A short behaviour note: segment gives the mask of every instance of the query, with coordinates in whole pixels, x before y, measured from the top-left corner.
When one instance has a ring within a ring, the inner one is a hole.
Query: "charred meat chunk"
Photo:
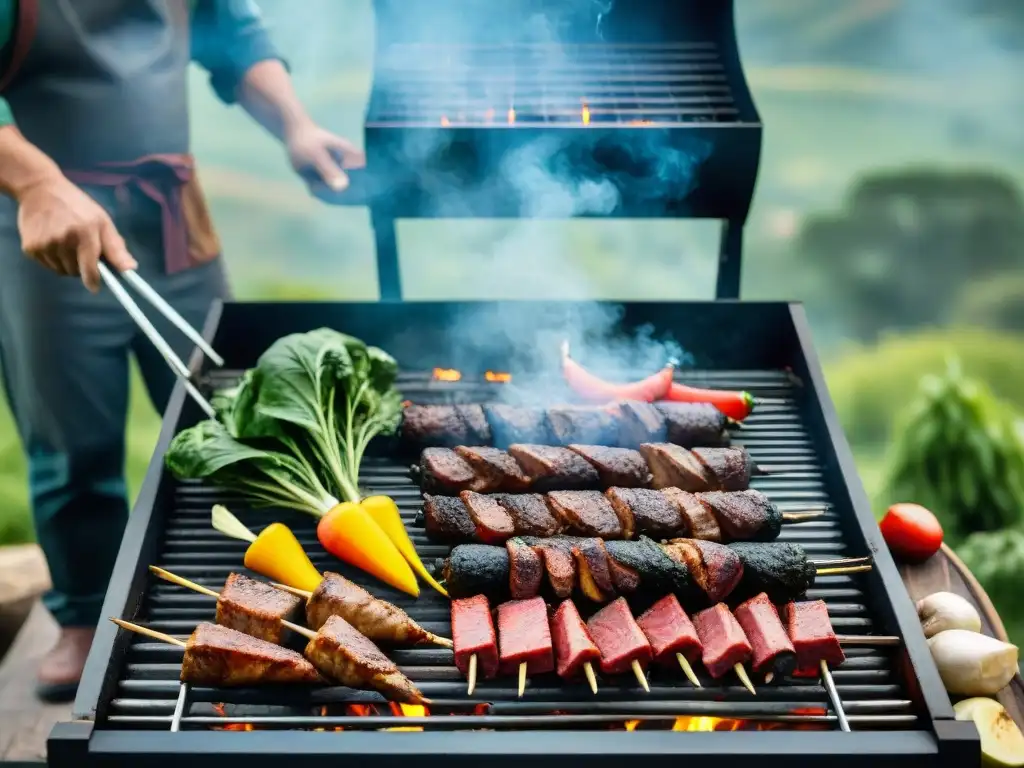
[[[504,547],[489,546],[480,544],[464,544],[453,548],[451,554],[444,562],[442,574],[449,595],[454,598],[471,597],[478,594],[484,594],[494,599],[501,599],[508,595],[510,566],[507,552]]]
[[[639,401],[623,401],[619,403],[620,409],[620,424],[618,445],[629,448],[635,448],[644,443],[660,442],[666,439],[668,425],[665,416],[652,404]]]
[[[567,529],[581,536],[593,536],[606,539],[623,538],[623,528],[615,511],[603,494],[597,491],[554,491],[546,495],[547,503],[553,514]]]
[[[547,409],[548,426],[554,445],[567,446],[573,444],[614,444],[617,440],[619,409],[615,406],[564,406]]]
[[[524,538],[525,542],[539,551],[543,558],[545,571],[553,593],[560,599],[566,599],[571,596],[577,581],[577,567],[572,550],[577,540],[573,537],[563,536],[556,536],[544,539]]]
[[[704,467],[690,451],[680,446],[669,443],[646,443],[640,445],[639,450],[646,461],[652,476],[651,487],[658,489],[676,488],[688,492],[709,490],[709,478]]]
[[[547,608],[543,598],[537,597],[532,599],[506,602],[498,606],[498,627],[501,669],[507,674],[517,673],[520,664],[527,663],[527,673],[531,675],[546,673],[554,670],[554,655]]]
[[[743,577],[738,585],[734,596],[743,599],[765,592],[774,603],[782,603],[803,595],[815,582],[816,568],[809,560],[803,548],[796,544],[788,542],[761,543],[755,542],[735,542],[728,547],[739,557],[743,564]]]
[[[595,602],[602,603],[609,601],[616,595],[615,587],[609,565],[609,556],[604,544],[603,540],[594,538],[579,539],[577,545],[573,547],[572,552],[577,565],[580,589],[586,597]]]
[[[702,592],[694,582],[685,563],[670,558],[661,546],[647,537],[642,537],[637,541],[606,541],[605,546],[613,560],[637,573],[644,591],[657,594],[674,593],[678,595],[688,604],[703,598]]]
[[[227,627],[203,622],[196,627],[186,643],[180,677],[181,681],[199,686],[220,687],[255,686],[266,684],[324,683],[325,681],[309,661],[296,652]]]
[[[676,505],[660,492],[656,490],[637,488],[610,488],[605,494],[621,520],[625,517],[631,515],[635,533],[658,538],[678,535],[680,531],[685,530],[683,519]]]
[[[706,489],[720,491],[742,491],[748,489],[755,466],[749,455],[745,449],[736,447],[723,448],[695,447],[692,451],[693,456],[702,464],[711,480]],[[705,489],[686,489],[683,490],[703,490]]]
[[[308,626],[315,630],[324,625],[331,616],[336,615],[342,617],[358,631],[372,641],[400,644],[413,644],[428,641],[431,635],[416,623],[406,612],[394,605],[375,597],[365,589],[337,573],[325,572],[322,580],[307,601],[306,612]]]
[[[543,557],[539,551],[527,545],[522,539],[513,537],[506,542],[509,561],[509,587],[511,597],[515,600],[526,599],[538,596],[544,573]]]
[[[469,437],[463,444],[487,446],[493,443],[492,433],[482,406],[477,404],[468,404],[466,405],[454,405],[456,412],[465,425]]]
[[[734,615],[752,646],[752,667],[755,672],[783,676],[792,673],[796,664],[796,656],[793,644],[790,639],[775,607],[765,593],[760,594],[740,604],[734,611]]]
[[[322,673],[348,687],[377,690],[388,700],[413,704],[427,703],[422,694],[415,686],[380,649],[342,618],[336,615],[330,617],[306,647],[305,655]]]
[[[427,535],[433,541],[453,543],[475,539],[476,527],[463,501],[456,497],[424,495],[423,520]]]
[[[478,477],[473,467],[453,450],[448,448],[427,448],[422,451],[420,462],[420,483],[423,490],[429,492],[458,493],[464,490],[481,490],[486,484],[484,480]]]
[[[586,663],[599,662],[600,652],[593,640],[574,603],[569,599],[560,604],[553,615],[551,626],[556,655],[556,670],[558,675],[564,679],[571,679],[579,675]]]
[[[217,601],[216,623],[275,644],[281,643],[285,633],[281,620],[292,620],[301,604],[301,598],[240,573],[230,573]]]
[[[781,532],[782,514],[775,505],[771,503],[765,495],[754,489],[733,493],[715,492],[702,493],[697,496],[702,504],[715,518],[722,530],[724,541],[775,541]]]
[[[646,668],[652,658],[652,647],[636,622],[625,599],[620,597],[609,604],[593,615],[587,623],[587,627],[600,652],[602,673],[616,674],[628,671],[635,660],[642,668]]]
[[[715,406],[704,403],[689,403],[663,401],[653,404],[666,420],[667,426],[667,441],[687,448],[702,447],[717,447],[729,445],[730,437],[726,429],[727,419]]]
[[[540,444],[548,442],[549,437],[546,411],[540,408],[524,407],[499,404],[483,405],[483,411],[491,430],[493,445],[503,448],[517,443]]]
[[[665,665],[677,666],[676,654],[682,654],[684,658],[691,662],[700,657],[702,647],[695,628],[674,594],[669,594],[658,601],[639,617],[637,622],[651,645],[655,661]]]
[[[537,494],[498,494],[493,497],[508,513],[512,520],[516,536],[539,536],[543,537],[552,536],[561,532],[563,528],[562,524],[552,513],[544,496]]]
[[[573,444],[568,447],[593,466],[599,474],[602,488],[614,487],[641,488],[649,485],[651,477],[647,464],[639,452],[631,449],[582,444]]]
[[[743,564],[739,557],[729,547],[711,542],[692,539],[675,539],[662,546],[670,558],[685,564],[693,578],[711,602],[716,603],[726,599],[733,591],[743,576]]]
[[[454,648],[454,658],[457,669],[464,675],[468,675],[471,657],[476,655],[478,672],[480,679],[490,679],[495,677],[499,669],[499,661],[496,635],[487,598],[483,594],[469,598],[453,600],[451,606],[451,620]]]
[[[784,610],[787,633],[795,649],[797,660],[797,673],[804,675],[818,675],[820,662],[824,661],[831,666],[837,666],[845,661],[845,655],[833,630],[826,605],[822,600],[789,603]]]
[[[470,491],[463,491],[460,496],[475,527],[476,540],[486,543],[502,543],[515,534],[514,525],[508,511],[497,502],[493,496],[488,496]]]
[[[564,447],[527,444],[513,444],[508,449],[509,454],[513,457],[532,480],[532,489],[541,493],[548,490],[586,490],[600,487],[600,477],[596,469],[578,454]]]
[[[451,405],[408,405],[403,410],[401,433],[403,440],[412,445],[422,447],[452,447],[473,442],[473,432],[455,407]]]
[[[511,492],[521,492],[530,488],[530,480],[511,456],[503,450],[487,447],[457,446],[455,452],[471,465],[475,474],[480,480],[479,487],[471,489],[483,493],[500,491]]]
[[[726,605],[719,603],[693,616],[693,622],[703,647],[702,660],[712,678],[719,678],[734,668],[736,664],[742,664],[750,659],[752,652],[751,645],[739,624]]]
[[[675,488],[665,488],[660,491],[676,506],[682,516],[684,528],[687,532],[689,537],[714,542],[722,542],[722,531],[714,516],[699,500],[694,494]]]

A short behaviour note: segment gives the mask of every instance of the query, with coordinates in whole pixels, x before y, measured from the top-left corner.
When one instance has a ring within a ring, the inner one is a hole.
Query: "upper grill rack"
[[[375,95],[366,122],[368,128],[426,126],[463,127],[577,127],[588,125],[607,127],[666,126],[699,123],[735,123],[740,117],[716,45],[704,42],[660,44],[545,44],[469,45],[420,43],[391,45],[379,56],[375,73]]]
[[[595,698],[585,685],[567,685],[548,675],[530,681],[524,699],[517,699],[515,680],[481,681],[473,698],[465,696],[465,682],[454,667],[450,650],[431,647],[392,650],[388,653],[434,703],[426,718],[393,716],[379,695],[337,687],[315,691],[187,689],[178,682],[182,649],[134,637],[126,654],[116,691],[98,728],[179,730],[220,726],[294,729],[399,727],[517,729],[604,728],[630,720],[652,727],[670,727],[677,716],[706,716],[835,729],[837,722],[822,684],[813,679],[790,679],[779,685],[760,685],[756,699],[728,678],[719,686],[697,667],[704,689],[692,689],[680,675],[658,671],[651,675],[651,694],[644,694],[630,677],[602,679]],[[784,510],[814,507],[830,509],[820,520],[784,528],[781,540],[800,543],[815,560],[864,555],[848,546],[831,503],[813,441],[797,407],[798,383],[782,371],[685,372],[682,378],[695,385],[748,390],[764,402],[734,437],[760,464],[784,464],[794,471],[786,476],[759,478],[753,483]],[[447,602],[428,588],[414,601],[329,558],[317,545],[313,519],[299,514],[244,509],[238,498],[194,483],[178,484],[160,541],[157,565],[218,590],[231,570],[241,570],[245,544],[218,535],[209,525],[210,505],[224,502],[255,530],[277,519],[290,525],[319,568],[335,569],[405,609],[430,632],[451,636]],[[920,728],[920,722],[896,668],[897,648],[848,648],[848,661],[832,673],[852,728]],[[213,619],[214,600],[150,578],[135,620],[178,637],[186,637],[198,622]],[[376,456],[363,463],[362,486],[395,497],[419,552],[425,560],[446,555],[449,548],[430,543],[411,522],[419,507],[420,493],[407,474],[407,464]],[[859,576],[821,576],[808,597],[825,600],[838,634],[879,634]],[[399,378],[402,395],[416,402],[478,402],[491,399],[503,384],[433,382],[427,374],[408,373]],[[207,377],[207,389],[228,386],[238,373],[220,371]],[[377,717],[355,716],[347,703],[377,705]]]

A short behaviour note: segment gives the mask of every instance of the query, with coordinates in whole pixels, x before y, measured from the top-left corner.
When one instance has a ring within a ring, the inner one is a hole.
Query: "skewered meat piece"
[[[630,670],[633,661],[637,661],[642,668],[646,668],[652,658],[652,647],[633,617],[628,604],[624,598],[618,598],[593,615],[587,623],[587,627],[600,652],[602,673],[617,674]]]
[[[534,444],[543,444],[549,442],[549,432],[547,424],[547,413],[545,409],[496,404],[483,405],[485,416],[491,428],[493,443],[496,447],[504,447],[519,443]]]
[[[216,623],[275,644],[280,644],[285,636],[285,630],[281,621],[294,619],[302,599],[267,584],[238,573],[230,573],[217,601]]]
[[[736,553],[726,546],[720,544],[692,539],[673,539],[662,547],[670,557],[686,565],[692,577],[712,603],[716,603],[725,599],[732,593],[743,577],[743,563]]]
[[[537,494],[499,494],[494,496],[495,500],[506,510],[512,519],[516,535],[523,536],[537,536],[544,537],[556,535],[561,532],[563,527],[561,523],[552,513],[544,496]]]
[[[683,491],[694,492],[707,490],[709,482],[708,474],[698,459],[688,450],[680,446],[669,443],[643,443],[639,449],[651,472],[651,486],[656,489],[676,488]]]
[[[741,448],[705,447],[696,447],[691,450],[693,455],[704,466],[711,482],[704,488],[695,490],[741,491],[748,489],[756,466],[747,452]]]
[[[491,445],[493,441],[491,429],[487,420],[482,406],[474,404],[456,405],[454,407],[457,414],[466,426],[467,432],[471,437],[462,444],[487,446]]]
[[[525,538],[525,542],[539,551],[543,559],[545,571],[553,593],[560,599],[565,599],[570,596],[577,583],[577,565],[573,554],[576,538],[565,536],[555,536],[545,539]]]
[[[733,669],[736,664],[742,664],[750,659],[752,652],[751,645],[735,617],[723,603],[719,603],[693,616],[693,622],[703,648],[702,660],[712,678],[717,679]]]
[[[618,437],[618,429],[621,419],[620,410],[617,405],[597,406],[566,406],[547,409],[547,424],[555,445],[566,446],[574,444],[588,444],[597,445],[616,444]]]
[[[413,445],[425,447],[451,447],[468,444],[479,443],[474,432],[453,405],[408,405],[403,410],[401,432],[403,439]]]
[[[470,516],[466,506],[460,498],[424,494],[423,523],[428,537],[435,541],[454,543],[464,541],[472,541],[476,535],[476,526]]]
[[[597,470],[580,455],[567,448],[554,446],[523,444],[513,444],[508,449],[509,453],[532,479],[532,489],[539,492],[551,490],[582,490],[600,487],[600,477]]]
[[[522,662],[527,663],[527,673],[531,675],[546,673],[554,670],[554,658],[547,606],[541,597],[507,602],[498,606],[498,627],[501,670],[508,674],[515,673]]]
[[[743,577],[733,596],[743,600],[764,591],[771,601],[779,604],[801,597],[815,583],[816,567],[809,561],[803,548],[796,544],[787,542],[736,542],[729,545],[729,549],[739,557],[743,564]]]
[[[358,585],[337,573],[325,572],[323,578],[308,600],[306,608],[306,617],[309,628],[316,630],[325,625],[331,616],[339,616],[344,619],[363,635],[372,641],[400,644],[412,644],[430,641],[430,635],[400,608],[376,597]]]
[[[305,655],[321,672],[348,687],[365,689],[370,688],[378,691],[389,700],[413,704],[427,703],[422,694],[415,686],[376,645],[338,615],[330,616],[306,647]]]
[[[594,536],[607,539],[624,538],[625,532],[619,518],[607,498],[598,491],[555,491],[547,494],[546,499],[550,510],[566,529],[583,536]]]
[[[686,530],[682,516],[676,504],[659,491],[643,488],[610,488],[605,494],[621,521],[632,519],[632,528],[638,534],[659,538],[678,535],[678,532]]]
[[[741,541],[772,541],[778,538],[781,531],[782,515],[776,506],[763,494],[755,490],[747,490],[739,492],[711,492],[698,494],[698,499],[715,518],[723,532],[724,540]]]
[[[516,493],[528,490],[531,484],[530,478],[524,473],[513,457],[506,452],[496,448],[457,446],[455,452],[471,465],[481,487],[472,490],[482,492],[493,492],[500,491]]]
[[[613,581],[609,563],[609,556],[602,540],[595,538],[578,539],[578,544],[572,548],[572,553],[577,565],[578,583],[581,591],[592,601],[602,603],[607,602],[616,596],[616,587]]]
[[[683,491],[677,488],[663,488],[660,492],[676,505],[684,521],[684,529],[688,532],[689,537],[718,543],[722,542],[722,531],[714,516],[699,500],[694,494]]]
[[[464,491],[459,495],[475,527],[475,538],[484,543],[502,543],[515,534],[515,527],[511,517],[506,509],[492,496],[484,495],[470,491]]]
[[[640,582],[639,589],[649,594],[658,594],[673,593],[679,595],[688,604],[705,598],[701,590],[694,582],[686,565],[669,557],[662,546],[647,537],[642,537],[637,541],[609,541],[604,544],[613,561],[637,574]]]
[[[689,661],[694,661],[701,656],[702,646],[694,626],[674,594],[668,594],[653,605],[638,619],[638,624],[650,643],[655,661],[662,664],[676,666],[675,654],[680,653]]]
[[[199,686],[220,687],[254,686],[264,684],[321,683],[326,682],[309,661],[296,652],[227,627],[208,623],[200,623],[186,642],[180,677],[181,681]]]
[[[599,661],[601,657],[600,651],[594,642],[574,603],[570,600],[564,600],[553,614],[551,625],[556,655],[556,673],[564,679],[572,679],[579,675],[585,663]]]
[[[422,451],[419,467],[420,483],[424,491],[437,492],[458,493],[464,490],[480,491],[486,489],[486,482],[478,477],[473,467],[453,450],[449,448],[427,448]]]
[[[667,427],[666,441],[688,448],[693,448],[697,446],[712,447],[728,446],[730,438],[726,429],[727,419],[714,405],[703,403],[686,403],[663,401],[652,404],[666,419]]]
[[[570,444],[569,448],[593,466],[599,474],[601,487],[607,488],[614,487],[639,488],[645,487],[649,484],[651,476],[646,463],[638,451],[630,449],[584,444]]]
[[[499,664],[497,641],[488,601],[484,595],[477,595],[470,598],[453,600],[451,606],[451,619],[454,647],[455,666],[464,675],[468,675],[471,656],[476,655],[478,674],[481,679],[492,679],[497,675]]]
[[[629,448],[634,448],[644,443],[659,442],[665,440],[667,433],[668,425],[665,417],[659,410],[649,403],[638,401],[621,401],[619,405],[621,416],[618,445]]]
[[[845,655],[833,630],[826,605],[822,600],[789,603],[784,609],[786,630],[796,652],[797,664],[796,674],[809,675],[817,675],[819,671],[819,662],[824,661],[831,666],[837,666],[845,661]]]
[[[448,558],[444,560],[441,572],[448,592],[453,598],[468,597],[483,593],[493,599],[502,599],[509,594],[510,568],[507,550],[503,547],[491,546],[479,544],[463,544],[453,548]]]
[[[758,673],[772,673],[777,676],[789,675],[795,669],[796,657],[794,647],[783,625],[776,608],[765,593],[761,593],[739,605],[734,611],[734,615],[753,648],[752,665],[754,671]]]
[[[537,596],[540,590],[544,572],[543,557],[539,551],[529,546],[521,538],[515,537],[508,540],[506,544],[509,560],[509,586],[511,597],[515,599],[525,599]]]

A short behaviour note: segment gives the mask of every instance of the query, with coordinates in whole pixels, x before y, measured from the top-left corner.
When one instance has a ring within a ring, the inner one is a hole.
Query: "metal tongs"
[[[215,417],[215,411],[191,381],[191,372],[153,325],[106,264],[100,261],[98,267],[102,280],[140,329],[158,350],[190,396],[210,418]],[[218,367],[224,366],[224,360],[190,324],[141,277],[133,270],[120,272],[121,277],[177,328],[182,332]]]

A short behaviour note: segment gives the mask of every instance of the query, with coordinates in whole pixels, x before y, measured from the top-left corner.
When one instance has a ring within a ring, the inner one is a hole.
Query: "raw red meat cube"
[[[554,655],[546,603],[540,596],[531,599],[505,602],[498,607],[498,625],[501,668],[506,675],[516,673],[522,661],[527,663],[527,673],[531,675],[549,672],[554,669]]]
[[[789,674],[795,666],[795,650],[776,609],[765,592],[761,593],[738,606],[734,611],[734,615],[748,639],[753,649],[752,665],[755,672],[775,672],[779,674]]]
[[[802,674],[818,674],[820,660],[824,660],[831,666],[839,665],[846,659],[831,625],[826,604],[821,600],[789,603],[786,607],[786,630],[795,650],[797,658],[797,673]]]
[[[451,606],[451,619],[456,667],[467,676],[471,656],[477,654],[477,675],[483,679],[491,679],[497,674],[499,665],[497,643],[488,600],[484,595],[478,595],[471,598],[453,600]]]
[[[687,660],[692,661],[700,656],[702,646],[693,623],[683,610],[674,594],[669,594],[650,607],[638,620],[638,624],[650,643],[655,660],[663,663],[676,665],[675,653],[682,653]]]
[[[600,660],[601,655],[572,600],[565,600],[557,609],[552,620],[552,628],[556,654],[556,670],[559,677],[570,678],[579,674],[585,662],[596,662]]]
[[[695,615],[694,624],[703,648],[702,660],[712,678],[719,678],[734,668],[736,664],[749,660],[752,652],[750,643],[736,619],[725,604],[720,603]]]
[[[592,637],[600,652],[602,671],[608,674],[616,674],[629,670],[634,660],[638,661],[642,669],[652,660],[652,648],[646,637],[634,619],[626,600],[620,597],[593,615],[587,625]]]

